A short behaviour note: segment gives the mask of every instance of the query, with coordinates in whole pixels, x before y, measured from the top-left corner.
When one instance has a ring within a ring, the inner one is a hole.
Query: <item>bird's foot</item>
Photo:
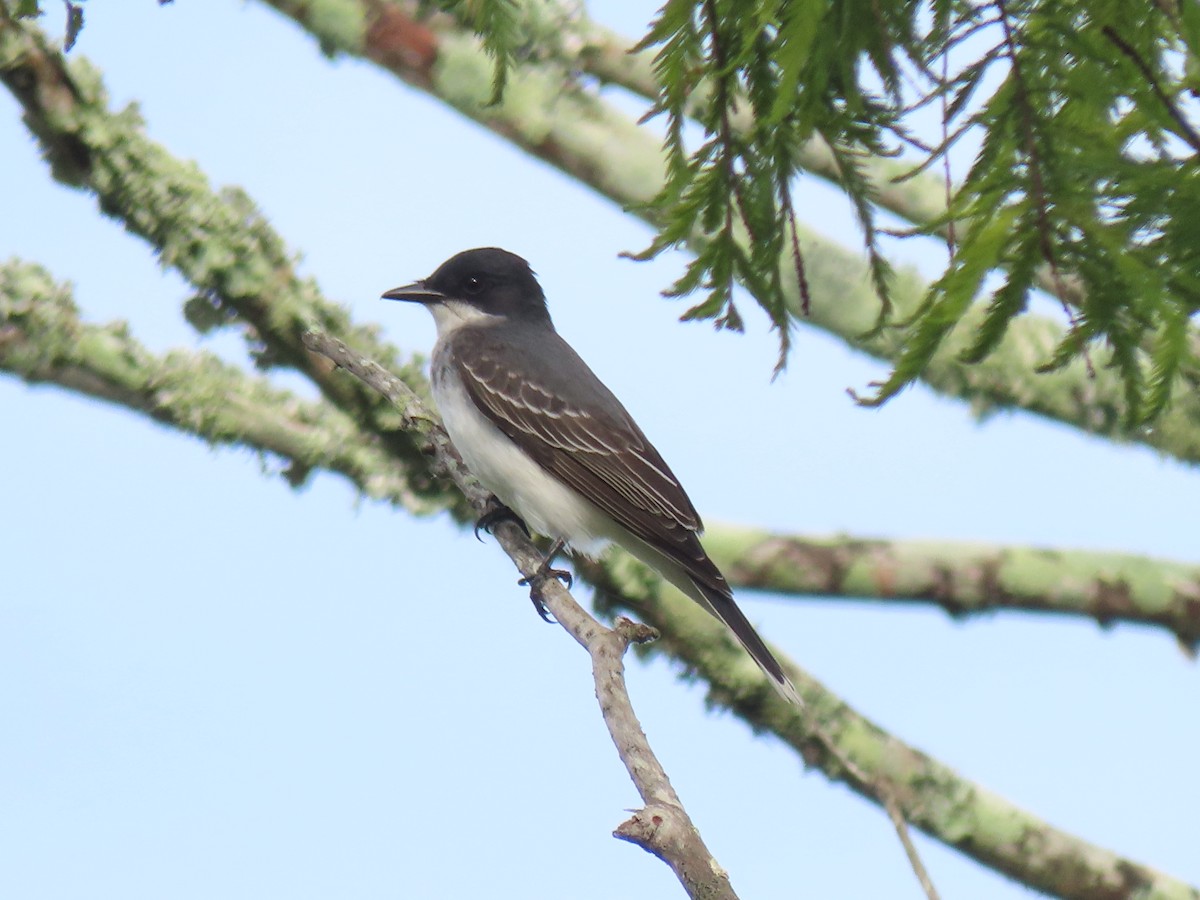
[[[552,546],[542,563],[532,576],[520,579],[517,583],[521,586],[530,588],[530,598],[542,619],[547,622],[554,622],[547,609],[542,596],[542,587],[549,578],[559,579],[569,590],[573,584],[573,577],[568,570],[552,568],[553,559],[560,553],[564,546],[563,541],[557,540]]]
[[[505,521],[511,521],[518,525],[527,537],[531,537],[528,527],[521,517],[510,508],[497,499],[493,497],[488,509],[476,522],[474,528],[475,537],[481,541],[480,530],[492,534],[495,526]]]

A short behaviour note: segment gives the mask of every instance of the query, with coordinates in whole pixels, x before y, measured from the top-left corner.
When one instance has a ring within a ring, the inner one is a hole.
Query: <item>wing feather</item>
[[[468,395],[485,416],[539,464],[633,534],[680,564],[693,578],[728,596],[729,586],[702,549],[696,534],[702,530],[701,520],[680,482],[622,405],[560,337],[551,334],[558,346],[549,354],[544,346],[525,355],[494,328],[462,329],[453,339],[471,342],[471,346],[448,354]],[[561,360],[564,353],[577,360],[568,377],[545,362],[547,357]]]

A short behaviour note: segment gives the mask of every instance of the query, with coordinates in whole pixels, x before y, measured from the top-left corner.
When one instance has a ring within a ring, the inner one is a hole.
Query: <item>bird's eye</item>
[[[482,280],[477,276],[468,276],[465,282],[464,287],[467,294],[477,294],[483,288]]]

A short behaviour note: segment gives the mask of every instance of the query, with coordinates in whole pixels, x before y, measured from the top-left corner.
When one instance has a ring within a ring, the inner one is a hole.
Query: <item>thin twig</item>
[[[939,86],[941,113],[942,146],[947,146],[949,139],[949,103],[947,95],[947,87],[949,80],[949,46],[943,48],[941,56],[942,68]],[[946,207],[948,212],[953,208],[953,185],[950,155],[948,151],[942,156]],[[957,245],[956,224],[954,218],[950,217],[947,222],[946,235],[946,243],[949,259],[954,260]]]
[[[1179,128],[1177,135],[1196,151],[1200,153],[1200,135],[1161,86],[1150,67],[1133,46],[1126,41],[1110,26],[1106,25],[1100,30],[1104,35],[1122,53],[1130,59],[1147,81],[1151,89],[1165,107]]]
[[[880,790],[878,783],[876,787],[877,795],[886,810],[917,879],[929,900],[941,900],[937,891],[912,839],[909,826],[894,795],[889,790]]]
[[[794,208],[792,201],[788,181],[785,177],[780,184],[782,206],[785,211],[787,228],[794,269],[797,278],[801,312],[807,318],[811,312],[811,295],[803,256],[801,250],[797,225]]]
[[[691,897],[737,900],[727,875],[707,849],[648,742],[633,709],[624,680],[623,656],[630,643],[645,641],[657,636],[653,628],[618,618],[613,629],[606,628],[577,603],[556,578],[536,578],[544,559],[538,549],[515,522],[499,522],[494,533],[499,543],[526,579],[536,582],[534,589],[558,622],[591,656],[597,696],[606,726],[622,760],[645,805],[615,831],[613,836],[632,842],[663,860],[671,867]],[[407,427],[427,438],[434,456],[433,471],[451,479],[481,516],[488,511],[491,495],[472,476],[454,450],[444,429],[407,384],[374,362],[351,351],[344,343],[320,332],[310,331],[303,336],[304,346],[325,357],[390,400],[402,414]]]
[[[850,779],[858,782],[866,792],[873,796],[886,811],[900,841],[912,869],[928,900],[941,900],[939,895],[912,839],[909,824],[894,789],[883,777],[872,777],[848,756],[825,729],[810,717],[805,726],[825,751],[841,765]]]

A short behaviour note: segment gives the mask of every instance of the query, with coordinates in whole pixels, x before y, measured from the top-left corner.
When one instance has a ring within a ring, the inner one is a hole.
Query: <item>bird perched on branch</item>
[[[432,359],[432,392],[451,440],[473,474],[530,528],[557,541],[539,573],[546,576],[554,556],[564,544],[586,555],[596,555],[610,542],[618,544],[725,623],[777,690],[798,706],[802,703],[778,661],[735,603],[728,583],[700,544],[701,520],[683,487],[626,409],[554,328],[542,289],[525,259],[499,248],[480,248],[456,254],[425,279],[385,292],[383,298],[421,303],[432,313],[438,332]]]

